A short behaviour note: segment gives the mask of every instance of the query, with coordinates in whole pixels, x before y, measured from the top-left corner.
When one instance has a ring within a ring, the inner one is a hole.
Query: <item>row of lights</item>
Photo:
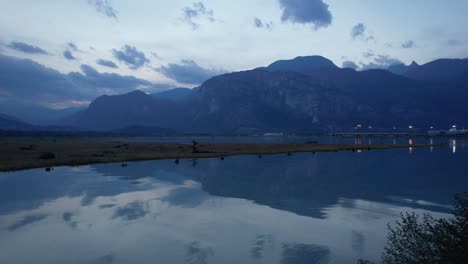
[[[356,125],[355,129],[358,130],[356,129],[360,129],[364,128],[364,126],[360,124],[358,124],[359,125]],[[412,125],[409,125],[408,127],[409,129],[413,129],[416,128]],[[455,128],[458,126],[454,125],[452,127],[453,129],[457,129]],[[372,129],[372,126],[370,125],[367,127],[370,129]],[[430,128],[431,130],[435,128],[432,125]],[[396,128],[398,127],[393,127],[394,130],[398,129]]]

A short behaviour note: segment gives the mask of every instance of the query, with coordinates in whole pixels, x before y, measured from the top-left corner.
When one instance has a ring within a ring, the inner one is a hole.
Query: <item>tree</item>
[[[428,263],[435,264],[441,263],[446,264],[462,264],[467,263],[468,259],[468,192],[463,195],[455,195],[456,204],[453,213],[455,217],[448,219],[435,219],[430,214],[425,214],[421,217],[413,213],[409,213],[401,214],[401,220],[397,221],[395,227],[388,226],[389,230],[388,241],[382,256],[382,262],[392,264],[424,264]]]

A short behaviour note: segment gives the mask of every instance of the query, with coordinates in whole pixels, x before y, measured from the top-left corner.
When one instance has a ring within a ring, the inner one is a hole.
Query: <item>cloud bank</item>
[[[0,102],[3,100],[25,104],[50,106],[51,105],[63,105],[64,102],[75,102],[92,100],[98,96],[104,94],[119,94],[128,92],[137,89],[142,89],[149,92],[156,92],[161,90],[160,86],[151,82],[131,76],[124,76],[112,73],[101,73],[89,65],[81,65],[81,72],[72,72],[68,74],[63,74],[55,70],[42,65],[29,59],[21,59],[14,57],[0,54],[0,71],[3,77],[0,80]],[[28,79],[23,77],[28,75]]]

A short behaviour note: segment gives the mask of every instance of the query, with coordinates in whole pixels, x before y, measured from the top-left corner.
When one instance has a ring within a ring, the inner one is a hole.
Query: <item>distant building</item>
[[[280,132],[282,133],[266,133],[262,136],[284,136],[284,133]]]
[[[430,136],[445,135],[468,135],[468,130],[463,129],[461,130],[457,129],[456,126],[454,126],[448,130],[430,130],[426,133]]]

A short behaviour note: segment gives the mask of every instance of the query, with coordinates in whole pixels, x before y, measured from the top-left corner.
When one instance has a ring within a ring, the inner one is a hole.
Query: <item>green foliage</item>
[[[392,264],[424,264],[428,263],[435,264],[439,263],[448,264],[462,264],[467,263],[468,259],[468,192],[463,195],[455,195],[455,199],[456,203],[454,211],[454,217],[449,219],[436,219],[427,213],[421,217],[413,213],[401,214],[401,220],[396,222],[394,227],[389,226],[389,230],[388,241],[382,257],[382,262]]]

